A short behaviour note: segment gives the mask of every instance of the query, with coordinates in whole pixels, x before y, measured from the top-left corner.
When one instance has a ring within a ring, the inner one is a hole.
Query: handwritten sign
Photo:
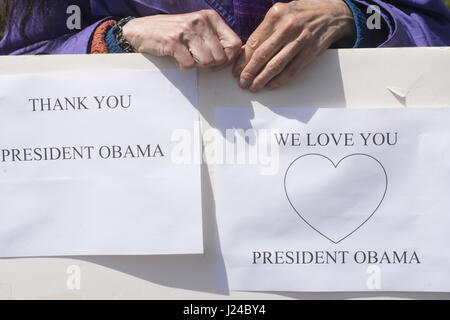
[[[450,108],[405,109],[366,109],[264,108],[255,108],[251,119],[245,119],[249,110],[225,108],[217,110],[216,119],[218,129],[216,146],[222,158],[216,169],[216,203],[220,245],[227,271],[229,288],[234,290],[295,291],[357,291],[376,290],[399,291],[450,291],[450,255],[446,249],[450,244],[450,199]],[[249,125],[243,128],[235,124],[235,120]]]
[[[183,164],[172,151],[180,146],[175,134],[180,131],[190,134],[193,145],[199,139],[198,124],[196,72],[170,70],[154,71],[150,70],[108,72],[82,72],[0,76],[0,257],[72,255],[125,255],[203,253],[201,221],[200,168],[198,163]]]

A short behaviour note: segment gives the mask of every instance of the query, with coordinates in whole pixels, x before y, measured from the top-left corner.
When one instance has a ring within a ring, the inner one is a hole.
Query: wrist
[[[131,20],[122,27],[122,32],[124,37],[132,46],[135,41],[135,28],[134,26],[136,22],[139,18],[137,18],[132,20]]]
[[[356,24],[354,18],[353,13],[346,1],[347,0],[336,0],[336,16],[339,26],[336,30],[335,37],[335,43],[340,47],[352,47],[355,42],[357,37]]]
[[[136,51],[135,49],[129,40],[130,38],[126,36],[125,31],[127,29],[129,29],[125,27],[135,19],[134,17],[128,17],[123,19],[122,19],[115,25],[111,31],[117,43],[117,46],[124,52],[131,53]]]

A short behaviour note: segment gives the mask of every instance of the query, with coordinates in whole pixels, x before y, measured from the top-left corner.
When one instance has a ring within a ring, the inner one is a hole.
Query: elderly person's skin
[[[226,67],[235,61],[241,50],[242,43],[239,37],[222,19],[215,10],[203,10],[197,12],[173,15],[158,15],[139,18],[130,21],[124,26],[123,31],[125,37],[138,52],[159,56],[172,56],[179,67],[183,69],[195,67],[208,67],[216,69]]]
[[[356,38],[355,24],[351,10],[342,0],[299,0],[288,3],[276,3],[269,11],[261,24],[250,37],[245,47],[245,53],[241,55],[233,70],[233,74],[238,77],[241,88],[255,92],[264,88],[275,89],[286,83],[334,43],[345,38]]]
[[[256,92],[264,88],[275,89],[286,83],[334,43],[344,38],[354,38],[356,32],[352,13],[343,0],[297,0],[289,3],[276,3],[269,11],[261,24],[250,37],[245,47],[241,49],[241,40],[214,10],[209,10],[177,15],[158,15],[134,19],[124,26],[124,35],[138,52],[151,54],[157,56],[172,56],[180,68],[207,67],[217,70],[225,67],[235,62],[232,73],[237,77],[241,88]]]

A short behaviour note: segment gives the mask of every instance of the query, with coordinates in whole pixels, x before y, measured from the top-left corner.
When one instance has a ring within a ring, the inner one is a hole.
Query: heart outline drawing
[[[301,219],[310,227],[319,234],[331,242],[337,244],[341,242],[349,237],[357,231],[371,219],[375,214],[385,199],[388,187],[388,177],[386,169],[380,161],[374,157],[370,155],[362,153],[358,153],[350,154],[342,158],[336,163],[331,159],[324,155],[316,153],[303,154],[305,155],[300,156],[293,160],[286,170],[284,177],[284,189],[286,197],[289,203],[292,208]],[[333,240],[330,236],[328,236],[313,225],[302,215],[292,202],[289,196],[286,184],[287,178],[289,171],[294,164],[299,160],[309,156],[316,156],[321,157],[325,159],[331,163],[335,169],[345,160],[352,157],[357,156],[362,156],[370,158],[375,161],[376,161],[383,171],[385,180],[385,185],[382,196],[377,205],[371,214],[361,223],[353,230],[349,233],[341,238],[337,240]]]

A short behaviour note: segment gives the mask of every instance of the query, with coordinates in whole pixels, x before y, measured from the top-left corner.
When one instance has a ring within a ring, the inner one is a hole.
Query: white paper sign
[[[188,146],[191,151],[199,144],[196,71],[152,70],[40,74],[0,77],[0,257],[72,255],[122,255],[203,253],[200,183],[200,168],[198,163],[183,163],[173,151],[180,148],[180,132],[189,135],[192,145]]]
[[[230,290],[301,291],[358,291],[373,290],[396,291],[450,291],[450,164],[450,108],[396,109],[364,109],[264,108],[251,109],[239,108],[232,109],[224,108],[217,111],[216,120],[219,131],[216,176],[216,207],[220,244]]]

